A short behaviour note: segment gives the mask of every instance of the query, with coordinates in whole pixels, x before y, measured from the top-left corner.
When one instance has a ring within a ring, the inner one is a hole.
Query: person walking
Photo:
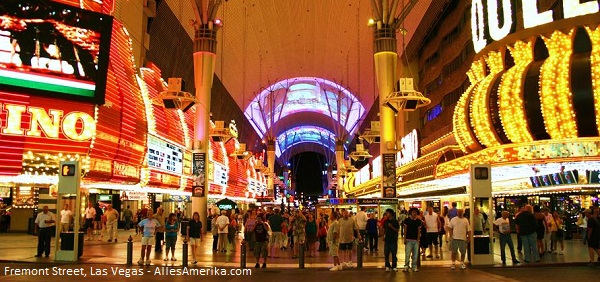
[[[386,212],[388,215],[388,219],[384,223],[384,235],[383,233],[384,241],[385,270],[386,271],[397,271],[397,257],[398,239],[398,235],[400,230],[400,226],[398,221],[396,220],[395,213],[392,209],[387,209]],[[390,262],[390,255],[391,257],[391,265]]]
[[[447,226],[449,227],[451,236],[450,249],[452,253],[451,257],[452,261],[451,270],[455,270],[455,263],[458,256],[458,252],[460,252],[460,269],[464,270],[466,267],[464,263],[465,256],[467,251],[467,241],[469,240],[470,232],[471,232],[470,227],[469,221],[464,217],[464,213],[462,209],[457,209],[457,216],[452,218]]]
[[[133,218],[133,213],[131,210],[129,204],[123,212],[123,219],[125,223],[124,227],[125,231],[126,231],[130,230]]]
[[[257,214],[256,209],[252,209],[252,210],[246,213],[247,215],[244,226],[244,239],[247,243],[247,245],[251,253],[254,249],[255,242],[254,239],[254,226],[255,228]]]
[[[307,215],[307,221],[305,227],[306,236],[306,240],[308,245],[308,257],[316,257],[316,245],[318,241],[318,237],[317,234],[318,232],[317,223],[313,214],[309,212]]]
[[[426,258],[434,258],[433,251],[435,245],[435,258],[438,259],[440,258],[439,253],[439,244],[438,240],[440,229],[441,223],[438,214],[434,212],[433,207],[429,205],[428,212],[425,216],[425,221],[427,233],[426,235],[427,245],[429,249],[429,254]]]
[[[355,234],[358,234],[360,236],[356,222],[349,217],[349,210],[343,210],[342,217],[339,221],[340,228],[339,239],[340,244],[338,249],[342,251],[342,263],[345,267],[349,268],[353,268],[352,257],[352,250],[355,238]]]
[[[61,218],[60,222],[61,224],[61,232],[68,232],[73,218],[73,214],[71,210],[69,209],[69,205],[67,204],[65,204],[63,209],[60,214]]]
[[[162,252],[162,248],[164,237],[164,230],[165,218],[164,211],[162,207],[158,207],[154,216],[154,217],[160,224],[160,225],[156,230],[155,251],[156,253],[160,253]]]
[[[226,249],[227,245],[228,227],[230,223],[230,221],[226,214],[228,213],[224,210],[223,211],[222,209],[221,214],[218,218],[217,216],[216,222],[218,231],[218,248],[220,252],[226,253],[227,251]]]
[[[553,223],[556,227],[556,231],[552,234],[551,238],[554,246],[554,250],[560,255],[564,255],[564,221],[559,215],[557,211],[554,211],[552,215],[552,221]],[[558,251],[558,244],[560,244],[560,251]]]
[[[35,230],[38,235],[37,253],[34,257],[41,257],[43,252],[46,258],[49,257],[50,252],[51,240],[55,225],[56,221],[55,215],[51,212],[49,210],[48,206],[43,206],[41,213],[38,213],[36,218],[34,222],[35,224]]]
[[[584,213],[587,219],[587,241],[588,251],[590,262],[589,260],[588,266],[594,267],[595,265],[594,253],[596,253],[598,257],[598,262],[600,262],[600,223],[596,217],[595,217],[590,209],[585,209]]]
[[[142,236],[141,243],[141,256],[138,262],[139,265],[150,265],[150,255],[152,247],[155,243],[156,239],[156,231],[161,225],[159,221],[155,219],[153,213],[150,208],[147,212],[147,218],[141,221],[138,225],[141,229]]]
[[[334,266],[329,271],[336,271],[344,269],[340,263],[340,259],[338,255],[338,249],[340,244],[339,241],[339,236],[340,226],[338,220],[339,216],[337,212],[333,211],[331,214],[331,221],[329,225],[329,229],[327,235],[327,242],[329,249],[329,254],[333,259]]]
[[[306,241],[306,217],[298,210],[296,210],[292,220],[293,234],[293,239],[296,244],[293,245],[293,254],[292,258],[297,259],[299,251],[302,243],[303,245]]]
[[[213,253],[215,252],[219,252],[218,244],[219,240],[219,228],[217,222],[218,217],[216,213],[217,212],[213,212],[211,222],[211,232],[213,237],[213,241],[212,248]]]
[[[322,214],[319,221],[318,222],[318,231],[319,243],[319,247],[318,251],[320,252],[327,251],[327,239],[326,241],[328,230],[328,226],[324,216]]]
[[[113,205],[109,204],[105,213],[106,219],[107,232],[108,238],[108,242],[112,242],[114,237],[114,242],[117,242],[117,233],[119,214],[112,206]]]
[[[413,272],[418,272],[417,263],[418,258],[419,254],[419,243],[422,235],[421,232],[421,228],[423,224],[418,215],[419,211],[417,208],[411,208],[409,211],[409,217],[403,221],[404,229],[404,240],[403,240],[405,247],[405,259],[404,272],[408,272],[411,266]],[[412,265],[411,263],[411,257],[412,259]]]
[[[378,227],[378,222],[373,213],[371,213],[368,220],[367,221],[367,228],[366,226],[367,231],[369,247],[369,252],[373,252],[377,251],[378,247],[378,237],[379,232]]]
[[[356,214],[356,218],[355,218],[358,228],[360,235],[364,238],[366,243],[368,240],[366,228],[368,219],[367,213],[365,212],[366,208],[367,207],[362,206],[361,208],[360,206],[360,211]]]
[[[405,232],[404,231],[404,220],[409,216],[407,211],[403,208],[401,212],[399,213],[398,218],[399,223],[401,227],[401,229],[400,236],[404,236]]]
[[[177,218],[175,213],[170,213],[167,218],[165,225],[165,256],[164,261],[169,261],[169,249],[171,252],[171,261],[176,261],[175,255],[175,248],[177,240],[178,232],[180,228],[180,224]]]
[[[268,233],[270,229],[269,230],[269,225],[262,221],[264,216],[260,215],[256,217],[256,224],[254,228],[254,232],[255,244],[253,253],[255,257],[256,261],[255,268],[260,268],[260,259],[262,256],[263,260],[262,268],[267,268],[268,244],[269,237]]]
[[[194,212],[192,218],[189,222],[187,228],[187,240],[190,242],[192,255],[192,264],[197,264],[197,248],[202,241],[202,222],[200,221],[200,217],[198,212]],[[213,252],[215,245],[213,243]],[[216,228],[212,231],[215,232]]]
[[[282,226],[285,220],[281,215],[280,209],[276,208],[271,216],[267,220],[270,227],[271,232],[272,232],[268,242],[269,254],[277,259],[279,256],[279,252],[283,246],[284,238],[288,237],[282,233]]]
[[[509,211],[502,211],[502,216],[494,221],[494,225],[499,234],[501,254],[501,260],[503,265],[507,264],[506,263],[506,255],[505,250],[507,243],[509,248],[511,255],[513,265],[520,263],[516,258],[515,251],[511,235],[510,221],[509,216]]]
[[[85,211],[85,223],[84,227],[87,231],[88,237],[87,235],[87,240],[89,241],[93,240],[94,236],[94,221],[96,213],[96,209],[93,206],[91,202],[88,202],[88,206]]]
[[[523,247],[525,254],[525,262],[528,263],[535,261],[537,263],[540,259],[536,241],[538,236],[536,232],[537,226],[536,218],[533,214],[533,207],[530,205],[526,205],[524,210],[520,212],[515,221],[518,235],[519,233],[523,243]]]

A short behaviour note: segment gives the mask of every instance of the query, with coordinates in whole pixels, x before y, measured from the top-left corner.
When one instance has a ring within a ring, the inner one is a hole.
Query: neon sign
[[[511,0],[473,0],[471,8],[471,24],[472,36],[475,52],[479,52],[493,41],[498,41],[504,38],[511,33],[515,32],[516,27],[517,15],[516,8],[511,4],[515,2]],[[562,6],[563,13],[558,13],[552,10],[544,11],[540,11],[537,6],[538,0],[521,0],[523,28],[528,29],[550,23],[557,20],[573,18],[600,12],[600,4],[596,1],[588,1],[581,4],[582,0],[562,0]],[[501,10],[503,15],[498,15]],[[503,19],[502,25],[499,19]]]
[[[401,139],[401,151],[397,153],[397,160],[396,167],[401,166],[406,164],[417,159],[419,154],[419,145],[418,134],[415,128],[412,131]]]
[[[42,108],[13,104],[0,104],[0,112],[4,110],[6,113],[6,119],[0,119],[1,133],[7,135],[25,136],[34,137],[42,137],[42,131],[46,138],[57,139],[60,137],[60,131],[68,139],[76,141],[87,141],[92,138],[96,130],[96,126],[94,118],[87,113],[74,111],[65,114],[62,110],[49,109],[48,111]],[[22,128],[23,124],[29,124],[29,128]],[[29,122],[23,121],[29,117]]]

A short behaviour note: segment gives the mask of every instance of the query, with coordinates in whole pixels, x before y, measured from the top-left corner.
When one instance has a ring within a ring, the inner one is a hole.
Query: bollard
[[[246,267],[246,252],[247,254],[246,246],[246,242],[247,241],[243,240],[241,242],[241,246],[240,263],[240,267],[241,269],[245,269]]]
[[[300,243],[298,247],[299,253],[298,255],[299,259],[299,269],[304,269],[305,267],[305,243],[303,242],[301,243]]]
[[[364,242],[361,238],[358,243],[357,258],[357,269],[362,269],[363,267],[363,254]]]
[[[183,241],[182,252],[182,265],[183,267],[187,267],[188,265],[188,241],[186,236]]]
[[[128,239],[127,246],[127,265],[129,266],[133,265],[133,239],[131,235],[130,235]]]

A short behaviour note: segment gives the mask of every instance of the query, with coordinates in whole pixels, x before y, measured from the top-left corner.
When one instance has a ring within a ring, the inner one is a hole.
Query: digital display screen
[[[277,136],[277,141],[276,156],[279,157],[284,152],[294,146],[301,143],[315,143],[324,146],[334,153],[335,149],[335,136],[330,130],[315,126],[298,126],[285,131]]]
[[[532,186],[538,188],[536,187],[541,187],[540,180],[538,176],[533,176],[529,178],[531,179],[530,180],[532,184]]]
[[[540,182],[542,186],[551,186],[552,184],[550,178],[550,176],[548,175],[543,175],[538,178],[540,178]]]
[[[226,186],[228,182],[228,168],[218,163],[213,162],[213,178],[214,184],[220,185],[222,186]]]
[[[600,171],[588,171],[588,183],[593,184],[600,184]]]
[[[578,183],[577,178],[578,180],[578,172],[575,170],[571,171],[563,171],[562,173],[564,184],[576,184]]]
[[[149,136],[148,149],[148,166],[154,168],[169,172],[178,174],[182,174],[183,168],[183,149],[177,146],[153,136]]]
[[[2,0],[0,4],[0,87],[21,93],[57,97],[95,103],[104,104],[107,71],[113,18],[110,16],[48,1],[36,0]]]
[[[559,185],[564,184],[564,182],[563,178],[560,173],[555,173],[550,175],[551,177],[551,181],[553,185]]]

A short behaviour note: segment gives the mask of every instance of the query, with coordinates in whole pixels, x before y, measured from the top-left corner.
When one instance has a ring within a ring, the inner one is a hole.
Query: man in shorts
[[[293,218],[292,224],[293,228],[293,239],[296,243],[293,249],[294,253],[292,258],[297,258],[300,246],[302,244],[306,241],[306,217],[297,209]]]
[[[462,209],[458,209],[456,217],[452,218],[447,226],[450,228],[451,241],[450,245],[450,249],[452,253],[452,263],[451,270],[455,270],[455,262],[458,255],[459,250],[461,254],[460,259],[460,269],[466,269],[464,262],[465,257],[467,249],[467,240],[469,239],[470,229],[470,225],[468,220],[464,216],[464,212]]]
[[[424,215],[427,233],[426,234],[426,239],[427,245],[429,249],[429,254],[426,258],[434,258],[433,251],[435,247],[435,258],[438,259],[440,258],[439,253],[438,239],[441,227],[441,223],[438,214],[434,212],[433,207],[429,205],[428,209],[428,213]]]
[[[154,245],[156,241],[155,236],[157,227],[158,229],[161,225],[154,217],[153,213],[150,208],[147,213],[147,218],[138,223],[138,226],[142,228],[141,253],[141,257],[137,264],[144,265],[144,257],[146,258],[145,265],[150,265],[150,259],[149,259],[152,246]]]
[[[269,234],[268,236],[269,226],[263,222],[262,215],[256,216],[256,223],[254,228],[254,232],[255,244],[253,252],[256,260],[255,268],[260,268],[260,258],[262,255],[263,261],[262,269],[267,267],[266,263],[268,252],[268,242]]]
[[[339,249],[342,253],[342,265],[348,268],[353,268],[352,259],[352,249],[354,242],[355,238],[355,234],[358,234],[358,227],[356,223],[353,219],[349,218],[349,211],[345,209],[342,213],[342,217],[339,221],[340,228],[339,235]]]
[[[94,222],[94,221],[96,214],[96,210],[93,206],[91,202],[89,202],[87,207],[85,211],[85,223],[84,227],[87,231],[88,234],[87,239],[89,241],[93,240]]]
[[[331,214],[331,220],[328,231],[327,236],[327,243],[329,247],[329,255],[333,258],[334,266],[329,271],[337,271],[343,269],[338,255],[339,241],[339,224],[338,220],[339,216],[337,212],[333,211]]]
[[[270,236],[269,241],[269,253],[271,253],[273,257],[278,258],[279,249],[283,246],[284,234],[282,234],[282,223],[284,222],[284,218],[280,214],[280,209],[276,208],[273,215],[268,218],[268,222],[272,232],[272,236]],[[287,235],[286,236],[287,239]]]

